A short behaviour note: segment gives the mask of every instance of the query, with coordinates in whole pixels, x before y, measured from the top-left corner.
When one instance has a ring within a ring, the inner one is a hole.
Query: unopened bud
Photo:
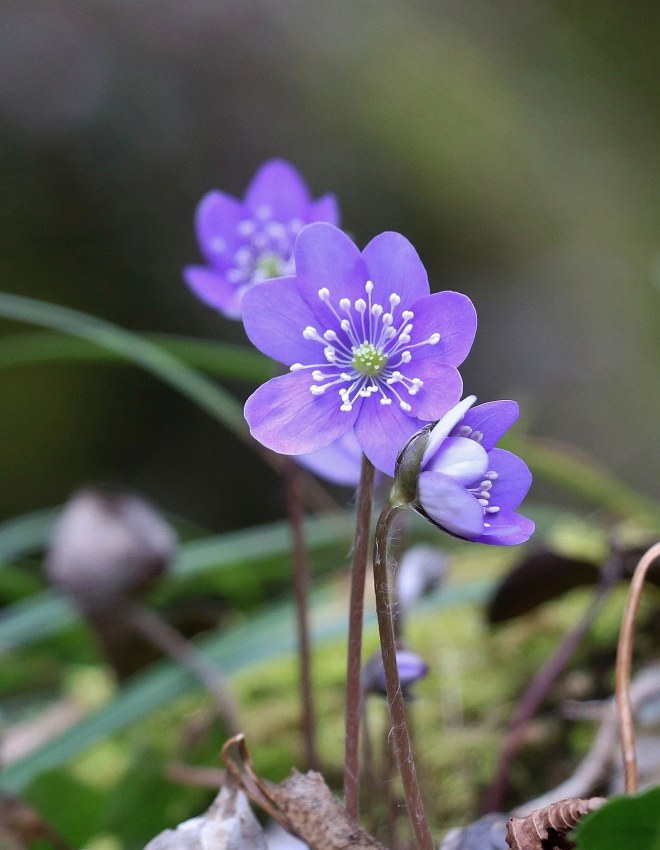
[[[125,491],[88,487],[77,492],[69,499],[54,526],[45,562],[46,573],[54,586],[70,596],[83,610],[92,611],[106,607],[121,598],[137,594],[166,570],[176,547],[176,535],[158,511],[141,496]]]
[[[394,506],[408,506],[416,501],[418,479],[422,460],[429,438],[434,423],[430,423],[415,433],[402,448],[397,458],[395,469],[395,477],[390,496],[390,503]]]
[[[405,698],[411,696],[409,690],[417,682],[426,677],[430,668],[418,654],[399,648],[396,652],[396,657],[401,689]],[[382,695],[386,695],[385,673],[380,650],[368,659],[362,670],[362,686],[366,692]]]

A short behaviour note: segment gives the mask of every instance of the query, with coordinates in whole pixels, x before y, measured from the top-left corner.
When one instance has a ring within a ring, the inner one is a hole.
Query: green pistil
[[[353,354],[352,365],[355,370],[360,373],[367,376],[374,377],[381,373],[383,368],[387,362],[387,357],[382,350],[377,348],[371,342],[365,342],[353,349]]]
[[[259,271],[263,273],[264,279],[269,279],[281,276],[281,260],[276,254],[265,254],[259,258],[256,266]]]

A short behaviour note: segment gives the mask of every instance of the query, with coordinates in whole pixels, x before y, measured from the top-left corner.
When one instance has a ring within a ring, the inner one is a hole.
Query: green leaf
[[[273,366],[271,361],[252,348],[207,340],[159,334],[140,334],[139,336],[158,346],[192,367],[217,377],[247,381],[256,384],[264,382],[273,376]],[[0,338],[0,369],[54,362],[85,362],[104,363],[125,362],[126,358],[107,348],[102,348],[83,338],[65,337],[58,333],[37,331],[10,335]]]
[[[0,565],[32,551],[37,551],[42,548],[59,509],[53,508],[33,512],[8,520],[0,524]]]
[[[621,850],[626,847],[632,850],[660,850],[660,786],[639,795],[617,797],[610,800],[601,808],[585,817],[577,827],[576,838],[578,850]]]
[[[105,321],[71,309],[33,299],[6,293],[0,293],[0,317],[40,325],[87,341],[141,367],[156,376],[191,400],[243,440],[250,441],[249,432],[242,413],[242,408],[232,396],[197,372],[160,346],[124,329]]]

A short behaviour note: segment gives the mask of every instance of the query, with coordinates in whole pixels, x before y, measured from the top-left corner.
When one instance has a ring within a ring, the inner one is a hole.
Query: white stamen
[[[401,362],[405,364],[410,362],[412,358],[412,355],[410,351],[403,351],[401,354]]]
[[[293,363],[289,368],[292,372],[300,370],[305,368],[304,364],[300,363]]]
[[[485,507],[488,505],[488,500],[484,498],[479,498],[481,499],[478,499],[479,504]]]
[[[435,345],[439,342],[441,337],[439,333],[436,332],[431,335],[427,341],[429,345]]]
[[[406,402],[402,400],[401,400],[399,404],[399,405],[402,410],[406,412],[410,412],[412,408],[411,409],[411,405]]]
[[[382,397],[380,400],[380,404],[384,406],[387,406],[392,404],[392,399],[388,397]]]
[[[492,514],[499,512],[500,508],[499,506],[492,506],[486,508],[486,512]]]
[[[326,387],[325,385],[310,385],[309,389],[312,394],[318,396],[322,395],[325,391]]]
[[[340,309],[341,309],[346,312],[349,312],[351,308],[351,301],[347,298],[342,298],[339,302]]]
[[[407,310],[402,312],[402,319],[407,322],[411,320],[414,316],[414,312],[409,310]]]
[[[318,290],[318,296],[322,301],[326,301],[328,300],[330,296],[330,292],[328,288],[326,287],[322,287],[322,288]]]
[[[373,293],[374,286],[373,282],[371,280],[367,280],[366,284],[365,285],[365,291],[369,294]]]

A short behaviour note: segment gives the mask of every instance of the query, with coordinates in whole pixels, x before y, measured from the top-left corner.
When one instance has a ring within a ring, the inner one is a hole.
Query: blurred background
[[[191,226],[196,202],[212,187],[241,195],[258,164],[274,155],[289,159],[302,171],[315,195],[334,190],[341,204],[344,225],[361,245],[386,228],[404,233],[419,250],[435,289],[454,288],[471,296],[481,323],[473,351],[463,370],[466,387],[481,398],[516,397],[532,433],[567,440],[597,456],[627,483],[658,494],[660,235],[660,78],[657,65],[660,17],[655,3],[424,0],[365,2],[166,0],[3,0],[0,6],[0,210],[2,288],[66,305],[133,329],[243,342],[243,330],[196,301],[181,280],[181,267],[200,258]],[[221,531],[281,515],[281,493],[275,476],[187,400],[130,366],[68,363],[1,371],[0,516],[60,503],[81,481],[114,481],[143,490],[166,509]],[[3,334],[34,329],[1,321]],[[237,385],[231,389],[244,398],[251,388]]]

